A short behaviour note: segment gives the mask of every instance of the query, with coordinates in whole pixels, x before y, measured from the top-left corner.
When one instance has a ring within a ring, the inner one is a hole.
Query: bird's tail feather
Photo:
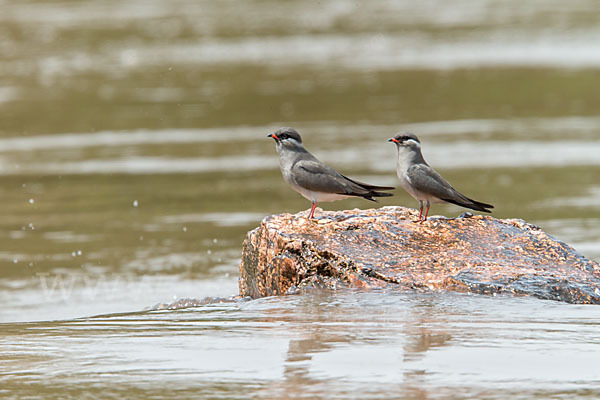
[[[362,195],[358,195],[368,200],[372,201],[377,202],[376,196],[377,197],[390,197],[394,195],[392,193],[382,192],[372,191],[372,192]]]
[[[391,187],[374,185],[354,180],[343,175],[342,175],[344,178],[358,185],[367,190],[373,191],[374,194],[376,190],[394,190],[395,188],[396,187]],[[375,196],[378,197],[386,197],[384,196]]]
[[[369,195],[373,197],[389,197],[393,196],[393,193],[384,192],[380,192],[374,191],[369,194]]]
[[[455,199],[440,199],[442,200],[460,206],[478,211],[490,213],[493,212],[490,209],[495,207],[493,205],[477,201],[464,196],[464,200],[460,201]]]

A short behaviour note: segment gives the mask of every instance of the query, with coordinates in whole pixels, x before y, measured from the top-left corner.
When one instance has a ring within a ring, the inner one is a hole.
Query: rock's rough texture
[[[305,211],[295,215],[285,214],[265,218],[259,227],[249,232],[244,242],[242,260],[240,266],[240,295],[256,298],[293,292],[299,288],[314,287],[338,287],[432,290],[448,290],[487,294],[510,293],[575,303],[600,303],[600,265],[587,259],[566,244],[551,237],[537,227],[520,220],[501,220],[486,216],[472,216],[450,219],[435,216],[422,224],[415,223],[418,214],[415,210],[399,207],[384,207],[380,209],[317,212],[317,220],[307,220]]]

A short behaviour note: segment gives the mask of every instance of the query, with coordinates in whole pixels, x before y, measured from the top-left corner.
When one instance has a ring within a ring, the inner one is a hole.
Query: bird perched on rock
[[[420,140],[413,133],[400,133],[387,141],[395,143],[398,151],[397,166],[396,172],[402,187],[414,198],[419,202],[420,206],[419,222],[426,221],[431,203],[450,203],[474,210],[490,213],[494,206],[471,199],[457,191],[437,172],[427,164],[422,155]],[[424,203],[427,208],[423,218]]]
[[[276,147],[279,157],[280,168],[284,179],[293,189],[312,202],[309,218],[314,218],[314,212],[318,202],[329,202],[351,197],[361,197],[375,202],[377,197],[393,196],[393,194],[379,191],[383,190],[393,190],[394,187],[377,186],[361,182],[348,178],[320,161],[304,148],[300,134],[294,128],[284,127],[269,135],[276,143]]]

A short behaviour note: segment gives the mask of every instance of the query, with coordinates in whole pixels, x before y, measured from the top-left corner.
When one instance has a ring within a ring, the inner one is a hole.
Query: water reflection
[[[386,397],[391,391],[426,396],[444,393],[450,397],[487,392],[487,398],[506,398],[515,393],[546,395],[568,383],[565,393],[587,396],[597,395],[597,371],[592,367],[597,346],[598,315],[596,308],[500,296],[496,298],[454,294],[444,295],[315,292],[307,295],[264,299],[258,301],[214,303],[193,308],[114,315],[52,323],[1,324],[0,348],[6,361],[1,368],[11,370],[14,374],[3,379],[3,387],[14,386],[22,381],[52,378],[58,386],[74,385],[95,394],[101,385],[104,395],[118,393],[123,388],[102,385],[108,375],[127,386],[133,377],[141,386],[132,394],[150,390],[166,396],[165,381],[183,393],[204,390],[211,396],[235,396],[242,387],[245,394],[259,394],[265,397],[339,396],[344,397]],[[219,382],[236,382],[229,386],[215,385]],[[68,342],[62,351],[51,350]]]

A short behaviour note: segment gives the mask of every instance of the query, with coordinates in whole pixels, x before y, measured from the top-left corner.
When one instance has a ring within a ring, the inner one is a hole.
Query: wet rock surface
[[[411,290],[447,290],[485,294],[510,293],[566,302],[600,304],[600,265],[586,258],[566,244],[548,235],[538,227],[516,219],[502,220],[487,216],[472,216],[468,214],[458,218],[431,217],[423,224],[416,223],[418,211],[401,207],[384,207],[376,209],[330,212],[317,210],[317,220],[308,220],[306,212],[276,215],[264,218],[259,227],[248,233],[243,245],[239,284],[241,296],[261,297],[296,292],[313,288],[345,288]]]

